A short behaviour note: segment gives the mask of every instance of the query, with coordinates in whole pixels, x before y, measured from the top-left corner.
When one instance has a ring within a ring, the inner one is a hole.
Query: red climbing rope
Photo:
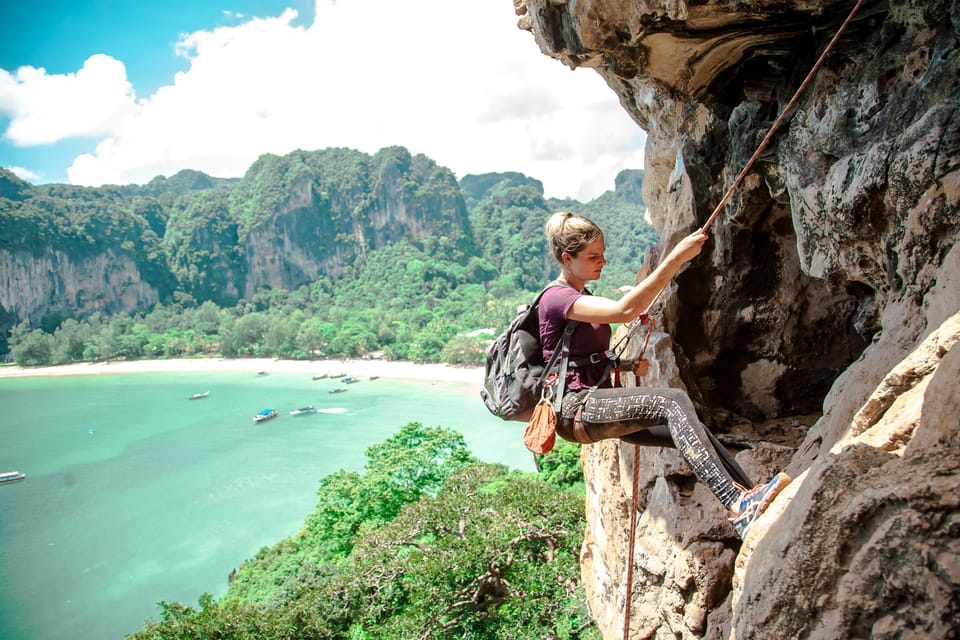
[[[624,631],[623,640],[629,640],[630,619],[632,598],[633,563],[636,535],[636,519],[639,508],[639,485],[640,445],[634,445],[633,486],[630,514],[629,542],[627,560],[627,573],[626,580],[628,587],[626,594],[624,608]],[[637,364],[644,360],[645,353],[654,327],[654,320],[643,313],[638,320],[638,324],[649,324],[646,336],[636,360]],[[640,374],[636,373],[638,379]],[[635,365],[635,374],[637,369]]]
[[[707,221],[699,230],[706,232],[753,165],[772,138],[801,94],[812,79],[817,71],[861,6],[864,0],[858,0],[850,13],[812,68],[791,99],[775,121],[754,153],[721,200]]]
[[[623,640],[629,640],[630,622],[632,595],[633,565],[636,531],[636,520],[639,507],[639,492],[638,487],[639,479],[640,445],[634,444],[633,493],[630,513],[629,546],[627,561],[627,579],[628,588],[625,599],[624,612]]]

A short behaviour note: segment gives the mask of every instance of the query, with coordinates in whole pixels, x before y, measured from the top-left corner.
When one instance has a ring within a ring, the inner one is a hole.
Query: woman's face
[[[563,256],[565,265],[576,278],[585,281],[593,281],[599,279],[603,268],[606,263],[604,256],[605,246],[603,238],[601,237],[588,244],[574,256],[565,252]]]

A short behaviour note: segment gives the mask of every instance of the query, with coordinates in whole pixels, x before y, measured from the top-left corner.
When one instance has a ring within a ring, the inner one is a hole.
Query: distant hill
[[[562,208],[588,214],[605,228],[612,275],[619,281],[633,276],[639,266],[639,255],[657,236],[642,220],[641,171],[622,171],[614,189],[591,203],[545,199],[541,181],[515,172],[468,175],[458,182],[452,172],[422,155],[413,155],[401,147],[388,147],[372,155],[342,148],[261,156],[240,180],[216,178],[188,169],[169,177],[159,176],[144,185],[85,187],[66,185],[32,185],[0,168],[0,337],[19,322],[53,331],[64,318],[85,318],[96,312],[111,314],[149,309],[158,302],[196,305],[209,301],[225,308],[253,298],[260,291],[291,290],[324,279],[343,282],[360,276],[379,251],[406,244],[443,264],[454,263],[466,270],[460,280],[507,294],[537,289],[556,269],[547,256],[542,227],[549,213]]]

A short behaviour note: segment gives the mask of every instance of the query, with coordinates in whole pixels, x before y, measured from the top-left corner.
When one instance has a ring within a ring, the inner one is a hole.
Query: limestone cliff
[[[372,155],[348,149],[291,152],[283,157],[267,154],[258,159],[241,180],[216,179],[188,169],[168,178],[158,177],[148,184],[91,188],[66,185],[30,185],[0,167],[0,353],[6,345],[3,337],[11,327],[25,321],[34,327],[68,317],[83,318],[98,310],[108,314],[147,309],[159,301],[169,301],[175,292],[229,306],[266,288],[293,290],[325,276],[335,277],[373,251],[400,240],[447,242],[468,251],[474,246],[466,207],[454,174],[421,154],[411,154],[402,147],[387,147]]]
[[[75,315],[87,316],[95,312],[110,314],[137,308],[146,308],[158,302],[158,290],[142,278],[139,266],[127,255],[109,250],[83,257],[49,247],[38,255],[25,251],[0,251],[0,309],[23,321],[38,324],[45,315],[59,313],[66,317]]]
[[[841,638],[960,637],[960,349],[953,348],[960,336],[960,41],[960,5],[944,0],[866,1],[714,226],[705,252],[680,276],[656,311],[659,331],[652,340],[653,372],[644,384],[686,387],[704,422],[740,452],[737,458],[758,481],[783,468],[795,478],[741,545],[718,504],[673,451],[646,449],[638,451],[640,502],[630,625],[632,638]],[[846,1],[514,0],[520,28],[530,30],[541,51],[573,68],[588,67],[603,77],[647,136],[644,199],[667,244],[703,224],[856,3]],[[583,576],[594,613],[605,638],[622,638],[630,503],[635,450],[627,445],[609,441],[584,447],[588,527],[582,558]]]
[[[336,171],[331,171],[329,157],[324,165],[316,165],[317,153],[295,152],[283,158],[282,176],[262,158],[250,169],[238,189],[258,192],[264,183],[283,184],[282,196],[277,203],[264,203],[255,197],[247,198],[269,215],[250,229],[242,242],[247,279],[238,285],[247,298],[262,287],[293,289],[322,275],[336,276],[357,257],[404,238],[416,241],[432,235],[462,240],[470,236],[466,207],[453,174],[422,155],[413,156],[403,148],[387,148],[370,157],[360,152],[343,149],[327,150],[324,155],[341,158]]]

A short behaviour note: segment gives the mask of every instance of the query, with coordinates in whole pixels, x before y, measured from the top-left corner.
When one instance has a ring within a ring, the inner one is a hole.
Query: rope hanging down
[[[626,593],[624,608],[624,625],[623,640],[629,640],[630,620],[632,596],[633,564],[633,560],[636,532],[636,522],[639,505],[638,489],[640,456],[640,445],[634,443],[634,467],[632,480],[633,484],[633,493],[630,516],[629,539],[629,550],[627,570],[627,579],[628,589]]]
[[[630,515],[627,574],[626,578],[627,588],[624,606],[624,633],[623,640],[629,640],[630,618],[632,601],[633,561],[635,547],[637,514],[639,510],[639,488],[640,445],[634,444],[634,460],[632,480],[633,485]],[[645,354],[654,326],[654,320],[643,314],[644,321],[641,323],[648,323],[649,327],[644,341],[638,356],[638,362],[644,361]],[[637,379],[641,378],[641,372],[636,372]],[[646,374],[645,370],[642,375]]]
[[[773,124],[756,150],[700,230],[706,233],[729,199],[756,161],[816,73],[862,5],[864,0],[857,0],[849,15],[842,24],[788,103]],[[638,487],[639,475],[640,445],[634,445],[633,491],[630,515],[629,542],[627,560],[626,592],[624,608],[623,631],[623,640],[629,640],[634,556],[636,531],[636,514],[639,503]],[[639,326],[646,323],[650,309],[659,297],[661,290],[627,334],[626,338]],[[649,331],[640,356],[642,358],[650,336]]]

